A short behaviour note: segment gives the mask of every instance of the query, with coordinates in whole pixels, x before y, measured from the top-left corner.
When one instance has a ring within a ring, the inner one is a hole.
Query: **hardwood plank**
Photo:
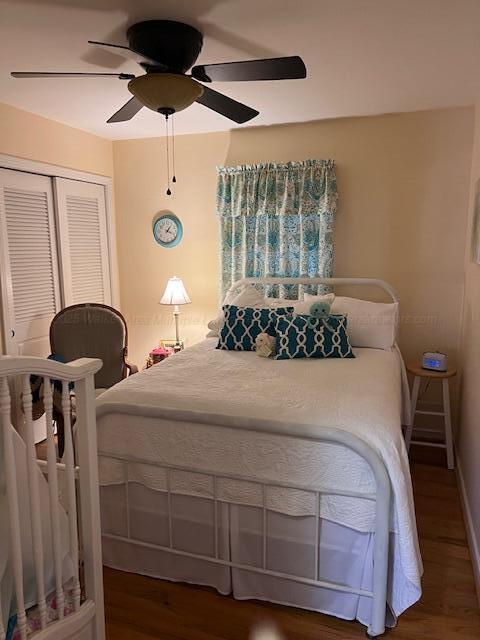
[[[232,598],[219,595],[212,589],[162,581],[105,568],[105,594],[108,640],[151,640],[156,637],[165,640],[248,640],[253,625],[266,620],[274,622],[288,640],[355,640],[366,636],[362,625],[303,610],[254,601],[236,601]],[[433,464],[422,464],[422,452],[415,452],[412,468],[418,527],[425,570],[422,600],[399,618],[397,627],[388,634],[397,640],[477,640],[480,636],[480,613],[475,591],[471,564],[454,473],[443,468],[443,456],[427,454],[424,459]]]

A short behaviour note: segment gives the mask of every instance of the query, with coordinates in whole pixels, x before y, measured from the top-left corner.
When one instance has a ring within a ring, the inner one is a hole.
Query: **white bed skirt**
[[[285,579],[236,569],[166,552],[150,545],[168,546],[169,535],[167,493],[148,488],[138,483],[129,483],[128,508],[125,485],[101,486],[101,500],[104,565],[117,569],[164,579],[214,587],[222,594],[231,594],[238,599],[258,599],[313,610],[349,620],[357,620],[367,626],[370,622],[371,598],[303,584]],[[357,588],[368,590],[372,588],[373,557],[373,533],[360,531],[320,518],[319,578]],[[267,569],[314,579],[315,561],[315,516],[294,516],[268,511]],[[262,508],[220,503],[218,541],[219,556],[237,563],[262,567]],[[193,496],[172,494],[172,531],[174,548],[187,552],[214,556],[214,524],[213,505],[211,500]],[[387,615],[387,626],[394,626],[396,617],[389,611]],[[108,533],[130,539],[124,540],[108,537]],[[145,543],[150,546],[137,545],[133,540]]]

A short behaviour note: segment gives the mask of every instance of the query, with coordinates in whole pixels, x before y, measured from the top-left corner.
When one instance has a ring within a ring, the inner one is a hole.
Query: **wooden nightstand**
[[[406,446],[408,451],[411,443],[445,448],[447,453],[447,465],[449,469],[454,469],[454,456],[449,386],[449,379],[455,376],[457,372],[456,369],[450,368],[444,372],[433,371],[424,369],[417,363],[411,363],[407,365],[407,369],[414,377],[413,382],[409,423],[405,435]],[[444,418],[445,436],[445,443],[436,443],[412,441],[412,437],[414,426],[415,414],[442,416]],[[443,401],[443,412],[417,410],[417,405],[421,379],[426,378],[430,380],[439,380],[442,382]]]

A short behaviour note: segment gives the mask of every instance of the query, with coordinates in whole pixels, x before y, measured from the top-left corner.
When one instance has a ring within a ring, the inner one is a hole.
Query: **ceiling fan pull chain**
[[[172,182],[175,183],[177,182],[175,172],[175,138],[174,121],[174,117],[172,113],[171,125],[172,135],[172,165],[173,173]]]
[[[171,195],[170,184],[170,179],[169,158],[169,154],[168,133],[168,114],[165,115],[166,137],[166,148],[167,180],[167,189],[166,193],[167,195]]]

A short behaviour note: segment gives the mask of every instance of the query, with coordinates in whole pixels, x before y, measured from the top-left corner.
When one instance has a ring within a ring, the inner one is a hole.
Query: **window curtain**
[[[218,168],[217,211],[220,218],[221,248],[221,296],[225,294],[233,282],[243,277],[263,277],[272,276],[295,277],[331,276],[333,263],[333,225],[337,204],[337,193],[335,167],[333,160],[308,160],[283,164],[272,163]],[[294,298],[300,297],[304,292],[315,293],[325,290],[326,287],[302,286],[299,292],[297,286],[268,287],[267,295]]]

